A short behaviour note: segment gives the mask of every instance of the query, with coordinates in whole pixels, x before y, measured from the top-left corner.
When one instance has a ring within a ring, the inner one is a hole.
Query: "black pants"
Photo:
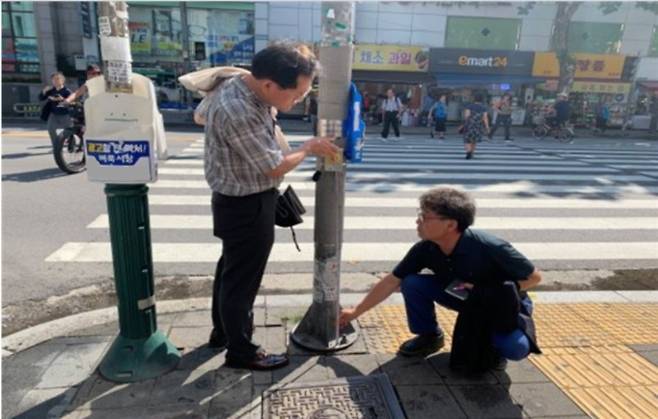
[[[500,125],[503,125],[505,132],[505,140],[510,140],[511,115],[503,115],[499,114],[496,119],[495,123],[489,134],[489,138],[492,138],[495,132]]]
[[[213,325],[218,334],[223,331],[228,343],[227,358],[250,361],[260,347],[252,342],[253,326],[253,304],[262,280],[263,273],[274,241],[275,204],[278,193],[275,188],[259,193],[241,197],[232,197],[213,192],[212,199],[213,227],[214,235],[222,240],[222,254],[217,264],[214,282],[212,304],[212,315]]]
[[[399,124],[398,113],[397,111],[386,111],[384,117],[384,127],[381,135],[384,138],[388,138],[389,130],[392,123],[394,131],[396,138],[400,136]]]

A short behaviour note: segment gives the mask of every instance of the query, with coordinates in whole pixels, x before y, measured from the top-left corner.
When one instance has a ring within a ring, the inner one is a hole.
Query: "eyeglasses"
[[[423,223],[428,220],[448,220],[449,218],[442,216],[437,216],[425,215],[421,209],[417,209],[417,217],[420,222]]]

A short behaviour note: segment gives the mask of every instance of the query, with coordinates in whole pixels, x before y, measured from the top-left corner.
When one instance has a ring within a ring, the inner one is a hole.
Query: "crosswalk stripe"
[[[603,242],[589,243],[585,242],[533,243],[520,242],[513,245],[527,257],[535,262],[543,260],[637,260],[658,258],[658,242],[639,242],[611,243]],[[221,243],[159,243],[153,244],[153,263],[189,263],[216,262],[221,252]],[[342,261],[347,262],[374,261],[399,261],[406,253],[413,243],[344,243],[342,247]],[[110,242],[93,243],[69,242],[46,258],[46,262],[112,262]],[[297,252],[294,246],[289,243],[278,243],[273,246],[269,262],[312,262],[314,255],[314,243],[300,243],[301,252]]]
[[[466,166],[462,158],[456,159],[406,159],[401,157],[388,159],[374,158],[369,158],[359,163],[348,163],[348,170],[353,170],[372,167],[373,164],[378,166],[382,163],[387,163],[386,168],[391,167],[387,164],[391,164],[402,167],[403,162],[405,167],[411,169],[417,168],[416,164],[433,164],[435,168],[437,164],[444,164],[462,166]],[[584,167],[591,167],[587,163],[578,161],[564,161],[557,158],[545,159],[547,158],[538,158],[526,159],[524,158],[522,163],[526,164],[537,164],[543,166],[548,166],[569,167],[573,166]],[[518,165],[520,160],[486,159],[478,159],[468,163],[468,168],[479,168],[484,165]],[[183,160],[170,159],[163,164],[169,166],[203,166],[204,162],[200,157],[199,159],[181,159]],[[312,163],[304,163],[297,167],[310,166]]]
[[[477,208],[531,208],[540,209],[555,208],[574,209],[578,208],[589,209],[658,209],[658,199],[624,199],[608,200],[574,199],[513,198],[507,199],[476,198]],[[350,208],[417,208],[419,203],[417,198],[352,197],[346,196],[345,207]],[[208,206],[210,202],[210,193],[203,195],[182,195],[150,194],[148,198],[150,205],[173,206]],[[313,207],[315,202],[315,197],[303,196],[299,198],[304,206]]]
[[[618,173],[620,170],[608,168],[570,167],[569,168],[559,167],[527,166],[514,166],[513,168],[502,166],[478,166],[478,170],[511,172],[509,171],[538,172],[572,172],[576,173],[580,172],[595,173]],[[405,165],[368,165],[358,167],[364,169],[384,169],[391,170],[395,169],[432,170],[443,172],[463,171],[469,169],[463,166],[416,165],[412,167]],[[196,168],[178,168],[164,167],[159,169],[159,174],[192,176],[204,176],[204,169]],[[393,172],[379,172],[380,176],[393,175]],[[299,169],[294,172],[302,172],[306,169],[310,169],[310,167],[306,166],[299,170]],[[352,173],[348,168],[348,176]],[[395,174],[400,173],[404,172],[395,172]],[[460,173],[454,173],[455,176]]]
[[[543,194],[559,193],[566,194],[600,194],[605,193],[626,194],[635,194],[658,193],[658,187],[637,185],[622,185],[614,186],[605,184],[596,186],[586,185],[581,186],[567,185],[540,185],[525,181],[486,185],[478,184],[438,183],[431,185],[398,184],[387,182],[381,182],[374,184],[346,184],[346,191],[351,192],[424,192],[432,187],[439,186],[451,187],[468,191]],[[208,184],[201,180],[185,180],[161,179],[156,182],[148,185],[153,189],[169,188],[174,189],[209,189]],[[308,181],[306,182],[287,182],[296,190],[315,190],[315,182]]]
[[[630,163],[631,167],[634,164],[645,164],[643,163],[652,164],[658,164],[658,160],[642,159],[633,158],[631,159],[620,158],[618,159],[582,159],[578,160],[585,163],[604,164]]]
[[[658,158],[658,154],[654,152],[644,151],[613,150],[604,148],[595,150],[589,149],[574,150],[572,149],[562,149],[558,150],[556,149],[536,148],[535,151],[540,153],[547,152],[553,153],[558,152],[564,155],[571,155],[578,156],[585,155],[598,156],[602,155],[629,156],[636,156],[645,158],[647,157]]]
[[[477,217],[473,227],[489,230],[500,229],[511,230],[624,230],[628,229],[647,230],[658,230],[658,217],[514,217]],[[414,211],[409,211],[407,216],[344,216],[344,230],[414,230],[416,225]],[[150,216],[150,228],[155,229],[212,229],[212,215],[163,215],[155,214]],[[87,228],[101,228],[105,229],[109,227],[108,215],[104,214],[96,218]],[[314,230],[314,217],[305,217],[304,222],[295,228],[301,230]]]
[[[396,181],[407,180],[491,180],[525,180],[546,181],[550,180],[573,181],[587,181],[595,183],[608,184],[615,182],[644,181],[646,182],[655,180],[648,177],[640,175],[592,175],[570,174],[544,174],[516,173],[417,173],[413,172],[401,173],[387,173],[347,172],[347,181],[362,180]],[[298,171],[286,175],[286,178],[302,178],[307,176],[305,173]]]

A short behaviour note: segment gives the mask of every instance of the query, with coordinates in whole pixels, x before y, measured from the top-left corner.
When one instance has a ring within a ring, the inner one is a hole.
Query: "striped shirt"
[[[208,118],[205,127],[205,144],[204,161],[205,177],[211,189],[221,194],[231,196],[244,196],[265,191],[279,186],[283,178],[272,178],[266,175],[283,162],[283,153],[276,140],[274,126],[270,106],[262,102],[245,83],[240,75],[226,81],[211,103],[207,114]]]

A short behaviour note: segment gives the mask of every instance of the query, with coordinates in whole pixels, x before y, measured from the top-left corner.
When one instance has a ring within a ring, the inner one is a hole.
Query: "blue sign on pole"
[[[101,166],[134,166],[140,158],[144,157],[148,158],[150,154],[149,149],[149,141],[128,141],[94,140],[86,140],[87,154],[95,158]]]

